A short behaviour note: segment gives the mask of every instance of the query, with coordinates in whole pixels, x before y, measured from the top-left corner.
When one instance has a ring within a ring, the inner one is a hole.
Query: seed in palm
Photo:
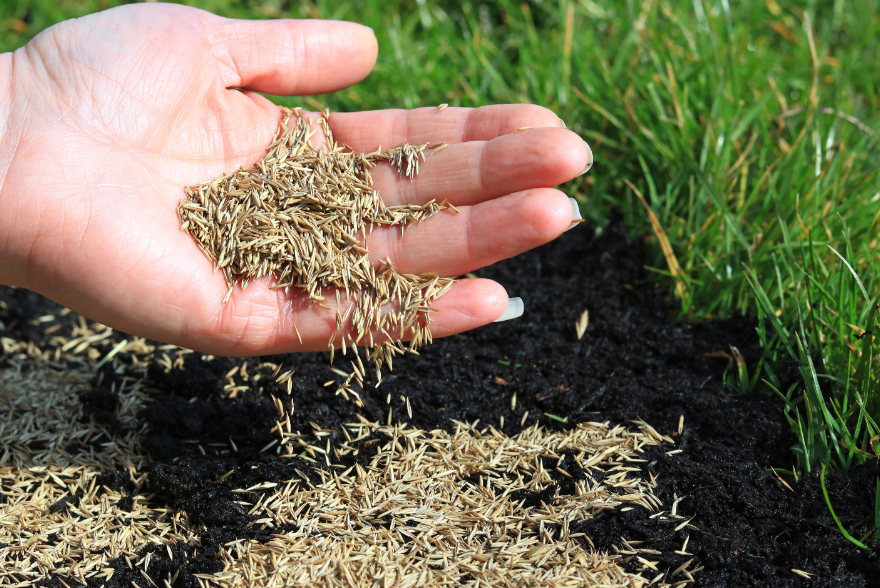
[[[345,351],[350,345],[357,356],[357,345],[364,345],[381,381],[380,368],[386,364],[391,368],[394,355],[412,352],[433,340],[429,327],[432,302],[448,291],[455,281],[432,272],[418,275],[400,273],[388,259],[372,264],[366,244],[367,233],[377,227],[399,226],[401,231],[446,209],[456,212],[450,204],[433,201],[420,205],[386,206],[373,186],[370,170],[379,162],[388,162],[396,168],[399,177],[415,178],[426,151],[440,145],[402,145],[388,151],[360,154],[335,143],[326,112],[319,122],[327,140],[327,149],[317,149],[310,143],[313,123],[295,109],[282,108],[282,121],[266,156],[252,166],[187,189],[177,210],[181,228],[191,234],[202,251],[225,276],[228,289],[223,302],[227,302],[237,284],[244,290],[253,280],[274,275],[279,289],[298,290],[308,296],[310,303],[326,307],[328,299],[337,299],[337,331],[332,334],[328,345],[332,352],[338,343]],[[352,378],[362,379],[363,368],[350,374],[340,387],[341,392],[351,391]]]

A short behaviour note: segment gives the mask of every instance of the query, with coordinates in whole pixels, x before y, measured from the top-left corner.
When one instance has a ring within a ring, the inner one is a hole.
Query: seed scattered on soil
[[[687,535],[680,549],[674,552],[676,554],[684,556],[689,556],[693,554],[687,552],[686,549],[688,543],[691,535]]]
[[[672,572],[672,577],[674,577],[684,572],[690,565],[693,561],[693,559],[690,559],[681,565]]]
[[[273,288],[301,291],[311,304],[330,309],[335,299],[336,325],[328,344],[333,362],[334,348],[351,349],[358,355],[358,346],[366,346],[368,359],[375,363],[379,381],[383,364],[391,369],[393,356],[411,352],[433,341],[429,327],[432,302],[450,289],[455,280],[431,273],[417,275],[400,273],[389,260],[370,260],[366,236],[376,228],[400,227],[401,234],[409,227],[453,206],[433,201],[420,205],[386,206],[373,186],[370,170],[381,161],[395,166],[399,177],[415,178],[426,151],[442,145],[402,145],[388,151],[360,154],[336,143],[329,125],[329,111],[325,111],[319,123],[327,140],[327,148],[314,148],[310,139],[318,129],[296,109],[282,108],[282,121],[266,156],[252,166],[187,189],[177,211],[182,229],[193,236],[201,250],[224,275],[228,288],[224,301],[228,301],[237,283],[244,290],[254,280],[272,275],[278,282]],[[339,388],[343,394],[351,393],[351,380],[363,386],[364,371],[355,369]]]
[[[623,542],[625,548],[610,554],[593,550],[579,524],[607,510],[623,507],[651,509],[660,520],[676,519],[651,492],[654,483],[631,476],[644,448],[667,441],[643,422],[636,429],[604,423],[583,423],[570,430],[557,432],[534,426],[511,438],[491,427],[481,429],[461,422],[452,433],[362,422],[345,424],[347,441],[333,449],[341,456],[350,455],[378,442],[377,451],[366,463],[360,460],[338,475],[319,471],[323,482],[317,486],[297,480],[278,485],[271,494],[254,495],[243,507],[252,508],[257,523],[276,528],[294,528],[263,543],[241,540],[230,542],[220,556],[226,566],[222,573],[198,576],[209,585],[224,588],[254,587],[265,588],[298,585],[366,587],[380,585],[440,587],[478,581],[480,586],[596,586],[640,588],[649,584],[647,577],[623,569],[626,561],[664,586],[682,586],[691,580],[659,582],[656,563],[647,557],[661,552],[639,547],[637,541]],[[550,475],[561,472],[566,490]]]
[[[593,548],[588,521],[608,510],[648,509],[654,518],[673,524],[686,519],[665,508],[653,493],[656,481],[638,468],[648,447],[672,441],[641,421],[629,427],[585,422],[569,430],[554,431],[535,425],[512,438],[491,427],[456,422],[455,431],[410,429],[406,426],[382,426],[358,415],[360,423],[346,423],[340,436],[314,422],[310,437],[292,429],[286,401],[272,396],[278,438],[262,448],[261,463],[304,461],[292,479],[262,480],[229,488],[252,519],[246,527],[268,539],[258,543],[235,533],[217,555],[215,572],[193,574],[199,586],[231,587],[420,585],[429,588],[475,583],[489,587],[587,585],[615,588],[641,588],[647,585],[684,586],[698,570],[684,569],[676,578],[656,572],[658,552],[626,539],[610,553]],[[121,585],[113,570],[136,573],[134,586],[175,585],[179,571],[160,576],[154,566],[166,554],[177,563],[203,546],[205,528],[155,498],[146,477],[150,462],[142,447],[143,424],[137,418],[151,401],[141,376],[149,362],[168,370],[184,369],[183,358],[192,351],[135,340],[123,346],[93,382],[94,365],[117,345],[105,326],[75,318],[71,332],[45,325],[54,334],[44,349],[3,337],[6,365],[0,369],[0,446],[4,451],[0,475],[0,587],[52,582],[62,585]],[[226,398],[262,376],[275,380],[282,371],[277,363],[265,362],[249,371],[244,363],[221,371]],[[88,403],[80,394],[112,371],[105,395],[116,397],[111,417],[97,418],[83,412]],[[201,455],[226,445],[191,439]],[[229,483],[236,470],[226,466],[216,472],[218,483]],[[355,464],[346,469],[335,460]],[[240,451],[229,437],[229,448]]]
[[[166,508],[149,508],[141,496],[129,496],[124,486],[136,492],[145,484],[147,457],[139,448],[137,414],[147,400],[141,380],[122,377],[120,386],[105,392],[119,399],[115,414],[122,433],[85,415],[78,392],[90,388],[91,369],[60,369],[39,356],[26,361],[21,356],[11,358],[9,367],[0,370],[0,446],[3,452],[0,461],[0,586],[30,586],[52,574],[68,576],[84,584],[88,578],[109,580],[108,565],[119,557],[130,556],[153,544],[197,543],[198,529],[190,529],[184,512]]]

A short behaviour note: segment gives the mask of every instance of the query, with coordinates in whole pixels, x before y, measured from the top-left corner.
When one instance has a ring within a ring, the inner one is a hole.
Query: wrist
[[[10,194],[8,178],[21,133],[14,128],[13,121],[16,89],[13,77],[13,53],[1,53],[0,58],[0,285],[21,285],[22,277],[22,261],[19,251],[20,247],[15,247],[14,228],[18,214],[18,205]]]

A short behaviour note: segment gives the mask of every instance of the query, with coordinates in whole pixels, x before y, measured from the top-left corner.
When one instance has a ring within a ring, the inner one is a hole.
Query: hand
[[[8,101],[0,106],[5,122],[0,148],[0,171],[6,171],[0,190],[0,282],[30,288],[90,318],[126,332],[219,355],[248,355],[324,349],[335,327],[335,312],[308,306],[304,295],[269,289],[267,280],[236,291],[224,306],[225,281],[178,224],[176,210],[184,188],[258,161],[268,146],[281,116],[277,107],[256,92],[284,95],[327,93],[348,86],[366,77],[376,61],[377,43],[371,29],[352,23],[325,21],[237,21],[183,6],[154,4],[122,7],[55,25],[12,54],[0,55],[0,80],[9,81]],[[388,166],[374,171],[375,186],[388,204],[449,199],[462,213],[440,215],[399,235],[398,230],[375,231],[367,244],[375,260],[389,257],[403,273],[436,271],[455,277],[555,239],[571,225],[572,207],[564,193],[548,188],[581,174],[593,160],[588,146],[550,111],[528,104],[477,108],[390,110],[332,115],[330,121],[337,140],[361,151],[426,142],[451,144],[427,161],[416,181],[398,180]],[[509,299],[503,288],[490,280],[463,280],[436,302],[432,332],[439,337],[484,325],[502,315]],[[297,342],[295,323],[304,340]]]

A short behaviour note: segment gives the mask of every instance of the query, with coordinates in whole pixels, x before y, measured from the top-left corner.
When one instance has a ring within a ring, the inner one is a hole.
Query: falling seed
[[[575,326],[576,326],[577,339],[581,340],[588,326],[589,320],[589,311],[585,309],[580,316]]]
[[[529,413],[529,411],[527,411],[523,414],[520,425],[521,427],[524,426],[525,423]]]
[[[679,436],[681,436],[683,432],[684,420],[684,415],[680,415],[680,418],[679,418],[677,431]]]
[[[511,411],[515,411],[517,399],[517,395],[516,392],[514,392],[511,399]]]

